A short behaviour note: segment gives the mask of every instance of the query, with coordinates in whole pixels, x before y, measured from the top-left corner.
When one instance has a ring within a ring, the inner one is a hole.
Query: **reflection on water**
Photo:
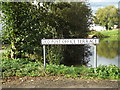
[[[99,56],[104,57],[109,59],[113,59],[117,57],[118,55],[118,49],[119,51],[118,46],[118,41],[101,41],[100,44],[97,45],[97,52]]]
[[[119,51],[120,53],[119,47],[120,45],[119,44],[120,42],[116,41],[101,41],[97,46],[97,66],[102,65],[107,65],[112,64],[120,67],[120,65],[118,63],[120,62],[119,57],[120,59],[120,55]],[[89,63],[92,67],[94,66],[93,63],[94,65],[93,56],[90,56],[91,59]],[[94,52],[93,51],[93,47],[91,47],[92,55]]]

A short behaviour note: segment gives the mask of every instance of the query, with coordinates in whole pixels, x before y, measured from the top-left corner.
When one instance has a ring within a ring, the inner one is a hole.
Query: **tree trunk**
[[[109,30],[108,25],[105,25],[106,30]]]

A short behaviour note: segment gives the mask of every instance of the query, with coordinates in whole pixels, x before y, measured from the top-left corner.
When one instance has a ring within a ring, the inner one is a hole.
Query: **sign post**
[[[96,55],[96,45],[94,44],[99,44],[99,39],[43,39],[42,38],[41,43],[43,46],[43,53],[44,63],[44,67],[46,67],[46,58],[45,49],[45,45],[74,45],[87,44],[93,44],[94,46],[94,67],[97,67],[97,62],[96,58],[97,60]]]
[[[43,45],[43,55],[44,63],[44,67],[46,67],[46,55],[45,52],[46,54],[45,49],[45,45]]]
[[[97,53],[96,50],[97,52],[96,48],[97,50],[96,45],[94,45],[94,66],[96,69],[97,65]]]

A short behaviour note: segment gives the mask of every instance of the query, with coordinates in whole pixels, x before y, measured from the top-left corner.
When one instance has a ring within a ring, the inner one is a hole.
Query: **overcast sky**
[[[120,0],[88,0],[91,2],[119,2]]]
[[[118,8],[118,3],[120,0],[88,0],[90,3],[91,8],[93,12],[94,15],[95,13],[98,9],[99,8],[101,8],[111,5],[117,6],[115,7]]]

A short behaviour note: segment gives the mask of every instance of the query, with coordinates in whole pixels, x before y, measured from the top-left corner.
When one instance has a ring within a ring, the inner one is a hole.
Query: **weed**
[[[27,58],[25,59],[14,59],[2,58],[2,66],[1,64],[2,70],[2,76],[3,78],[13,76],[56,76],[56,75],[60,76],[64,76],[68,78],[70,77],[74,78],[78,77],[82,79],[92,79],[96,78],[101,79],[120,79],[120,68],[116,67],[118,66],[112,65],[107,66],[103,65],[98,66],[100,67],[94,68],[88,68],[84,66],[76,67],[70,66],[70,67],[63,65],[47,64],[47,67],[45,68],[44,69],[43,64],[38,61],[34,62],[31,62],[33,61]]]

